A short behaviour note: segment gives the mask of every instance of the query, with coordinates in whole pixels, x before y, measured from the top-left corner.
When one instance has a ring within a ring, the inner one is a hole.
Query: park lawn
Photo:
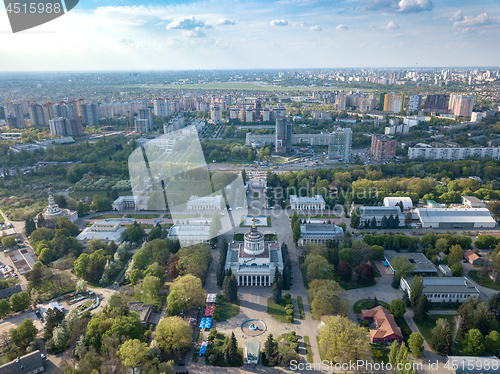
[[[264,240],[267,241],[277,241],[277,235],[275,234],[265,234],[264,236]]]
[[[445,315],[434,314],[430,315],[429,314],[427,319],[423,321],[419,321],[414,318],[414,321],[418,328],[422,336],[427,342],[430,346],[432,337],[431,331],[435,326],[438,319],[442,318],[448,321],[453,332],[454,320],[454,315]]]
[[[372,309],[373,307],[373,299],[363,299],[356,301],[353,306],[353,309],[354,313],[361,313],[362,308],[363,309]],[[379,305],[380,305],[388,309],[390,308],[390,305],[383,301],[378,300]]]
[[[126,218],[143,219],[152,219],[159,218],[160,214],[160,213],[156,214],[128,214],[127,213]]]
[[[287,323],[287,316],[285,312],[285,300],[282,298],[281,302],[278,304],[275,303],[272,297],[271,297],[269,298],[268,299],[268,304],[267,313],[269,314],[283,323]]]
[[[309,363],[313,363],[313,355],[309,337],[308,336],[304,336],[304,341],[306,353],[307,361]]]
[[[3,224],[5,221],[2,215],[0,215],[0,224]]]
[[[322,363],[325,359],[325,352],[323,352],[320,348],[320,335],[318,335],[316,336],[318,347],[319,353],[320,355],[320,359]]]
[[[306,215],[302,214],[304,215],[299,215],[299,218],[304,219],[336,219],[340,218],[338,215],[332,214],[311,215]]]
[[[303,301],[301,296],[297,296],[298,309],[299,315],[300,320],[305,320],[305,315],[304,310]]]
[[[408,346],[408,340],[412,332],[412,331],[408,324],[404,318],[405,317],[398,317],[400,318],[395,318],[396,323],[400,328],[402,332],[403,336],[403,340]]]
[[[43,301],[50,300],[55,297],[68,293],[73,292],[75,289],[76,284],[70,276],[64,272],[60,271],[52,270],[52,273],[50,277],[45,278],[37,285],[36,290],[42,297]]]
[[[268,216],[267,219],[267,226],[270,227],[271,227],[272,223],[271,225],[271,216]]]
[[[118,218],[122,218],[123,216],[123,214],[105,214],[101,215],[97,215],[92,219],[105,219]]]
[[[385,362],[385,363],[389,362],[389,356],[388,358],[389,352],[389,348],[375,347],[372,345],[371,351],[374,362],[379,363]]]
[[[219,321],[226,321],[231,318],[234,317],[240,313],[240,309],[239,300],[238,298],[235,302],[222,301],[219,308],[220,310],[220,316],[218,320]]]
[[[259,198],[259,193],[258,192],[254,192],[253,194],[253,198],[254,200],[258,200]]]
[[[495,283],[495,282],[488,277],[480,277],[478,273],[480,272],[477,270],[473,270],[468,272],[468,274],[472,280],[482,286],[500,291],[500,284]]]

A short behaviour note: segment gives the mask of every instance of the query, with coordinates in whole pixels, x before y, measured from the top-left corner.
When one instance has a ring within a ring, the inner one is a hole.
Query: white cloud
[[[390,21],[384,28],[387,30],[395,30],[400,28],[400,26],[392,21]]]
[[[310,27],[310,31],[319,32],[323,31],[322,27],[318,25]]]
[[[189,16],[185,16],[176,18],[171,22],[167,25],[167,29],[181,29],[188,30],[197,28],[205,26],[203,22],[196,22],[195,17],[192,15]]]
[[[348,26],[343,24],[339,24],[341,25],[336,26],[336,30],[343,31],[347,30],[348,28]]]
[[[399,11],[404,12],[414,12],[427,11],[431,11],[433,7],[433,4],[431,0],[401,0],[399,3]]]
[[[450,19],[450,21],[454,22],[462,20],[464,18],[462,10],[458,10]]]
[[[410,13],[415,12],[428,11],[432,10],[433,6],[432,0],[367,0],[363,0],[363,8],[367,10],[381,11],[386,12],[395,12]]]
[[[219,25],[234,25],[238,22],[234,21],[233,21],[229,19],[220,19],[216,21],[216,24]]]
[[[193,30],[184,30],[182,33],[182,35],[188,38],[201,38],[206,37],[206,35],[202,30],[200,27],[197,27]]]
[[[279,20],[274,20],[269,23],[273,26],[286,26],[288,25],[288,21],[287,21],[283,19]]]
[[[460,20],[455,22],[453,26],[456,27],[475,27],[493,24],[498,22],[497,21],[497,20],[490,17],[486,12],[475,17],[470,16],[466,16],[464,17]]]
[[[116,39],[115,42],[119,44],[126,45],[134,44],[134,40],[128,38],[120,37]]]

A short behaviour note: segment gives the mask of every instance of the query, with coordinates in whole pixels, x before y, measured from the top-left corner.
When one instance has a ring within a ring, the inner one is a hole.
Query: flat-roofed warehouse
[[[393,273],[396,273],[392,265],[393,259],[397,256],[403,257],[407,258],[410,263],[413,264],[414,268],[413,272],[417,274],[433,273],[434,274],[438,272],[436,267],[424,254],[420,253],[398,253],[392,250],[386,250],[384,254],[384,258],[388,263],[388,265]]]
[[[424,277],[423,282],[424,287],[422,292],[430,302],[464,302],[470,297],[476,299],[480,296],[479,290],[475,286],[467,277]],[[408,290],[408,293],[411,294],[411,288],[412,278],[402,278],[400,282],[400,286],[403,291]]]
[[[415,210],[418,215],[422,225],[422,228],[441,228],[445,229],[454,228],[463,228],[467,229],[472,228],[493,228],[496,226],[496,222],[493,218],[489,210],[485,208],[452,208],[448,209],[436,208],[419,208]]]

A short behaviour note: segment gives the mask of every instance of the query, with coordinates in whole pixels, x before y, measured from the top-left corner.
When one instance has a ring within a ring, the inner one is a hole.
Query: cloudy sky
[[[468,66],[498,66],[500,62],[500,0],[291,0],[269,1],[208,0],[194,1],[80,0],[79,4],[69,13],[51,22],[23,32],[12,34],[5,7],[0,8],[0,71],[44,70],[212,69],[384,67]]]

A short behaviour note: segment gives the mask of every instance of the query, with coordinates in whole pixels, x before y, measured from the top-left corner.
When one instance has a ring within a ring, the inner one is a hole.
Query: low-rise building
[[[47,227],[51,228],[55,227],[59,218],[64,217],[68,218],[73,224],[78,218],[77,212],[69,209],[61,208],[56,204],[52,194],[49,194],[49,199],[48,197],[49,202],[48,206],[40,213],[39,213],[38,217],[42,216],[45,220],[44,225]]]
[[[450,161],[472,158],[485,158],[500,159],[500,147],[465,147],[461,148],[449,147],[444,148],[430,147],[410,147],[408,150],[408,155],[409,159],[443,160]]]
[[[410,197],[385,197],[383,200],[383,205],[386,207],[397,207],[396,203],[397,204],[402,203],[403,205],[403,210],[408,210],[413,207],[413,203]]]
[[[484,259],[471,250],[467,250],[464,254],[464,258],[468,260],[472,265],[483,265],[484,263]]]
[[[389,344],[397,340],[400,344],[403,340],[403,335],[401,330],[398,326],[393,316],[388,309],[382,306],[378,306],[368,310],[362,310],[361,313],[364,320],[375,322],[375,329],[370,329],[370,338],[372,343],[385,343]]]
[[[479,297],[479,291],[469,279],[465,277],[423,277],[423,295],[425,295],[430,302],[464,302],[470,297],[475,299]],[[411,294],[411,288],[412,278],[402,278],[400,282],[400,286],[403,291],[407,291],[410,296]]]
[[[168,234],[168,238],[171,240],[179,240],[183,246],[185,246],[200,243],[209,243],[210,237],[210,224],[199,224],[176,224],[171,227]]]
[[[145,303],[143,302],[129,302],[128,305],[128,309],[131,311],[136,312],[139,316],[139,321],[146,326],[152,323],[154,315],[153,308],[153,307],[149,305],[145,305]]]
[[[433,263],[422,253],[398,253],[392,250],[386,250],[384,253],[384,258],[387,262],[392,272],[395,273],[392,263],[396,256],[403,257],[407,258],[409,262],[413,265],[413,273],[418,274],[436,274],[438,271]]]
[[[443,264],[439,265],[439,269],[443,275],[444,276],[449,277],[453,276],[452,275],[451,269],[446,265]]]
[[[1,290],[0,291],[0,299],[7,299],[7,300],[14,294],[22,292],[22,289],[20,285],[18,284]]]
[[[307,211],[314,210],[318,211],[319,210],[324,210],[326,205],[323,196],[319,195],[315,195],[314,197],[299,197],[296,195],[292,195],[289,197],[290,205],[292,210],[302,210]]]
[[[301,225],[301,235],[298,241],[298,245],[302,246],[313,243],[325,243],[329,240],[332,240],[338,242],[344,237],[344,233],[342,228],[334,224],[320,223],[305,223]]]
[[[135,211],[148,210],[149,196],[119,196],[112,204],[112,208],[114,211],[133,210]]]
[[[39,350],[37,350],[20,357],[19,357],[12,361],[1,366],[0,367],[0,374],[36,374],[44,371],[44,362],[42,358]]]
[[[421,222],[422,228],[441,228],[445,229],[460,228],[464,229],[481,228],[493,228],[496,226],[496,222],[493,218],[489,210],[485,208],[452,208],[448,209],[434,208],[419,208],[415,210],[418,215]]]
[[[399,221],[399,226],[404,226],[405,222],[405,218],[402,213],[399,207],[371,206],[359,206],[360,216],[360,225],[364,225],[365,221],[371,222],[374,217],[378,225],[376,226],[381,226],[382,220],[384,216],[388,219],[391,215],[395,218],[398,217]]]
[[[223,208],[222,199],[222,195],[206,196],[200,197],[196,195],[192,195],[189,199],[187,203],[187,210],[219,210]]]
[[[463,205],[468,207],[469,208],[486,208],[486,203],[474,196],[462,196],[462,203]]]
[[[97,239],[101,240],[107,244],[112,243],[110,242],[120,243],[124,240],[125,236],[125,228],[121,226],[120,222],[95,222],[92,226],[84,229],[76,238],[85,246],[87,246],[89,241],[92,240]]]
[[[260,355],[260,342],[245,342],[245,353],[246,363],[250,365],[251,364],[258,364],[259,359]]]

